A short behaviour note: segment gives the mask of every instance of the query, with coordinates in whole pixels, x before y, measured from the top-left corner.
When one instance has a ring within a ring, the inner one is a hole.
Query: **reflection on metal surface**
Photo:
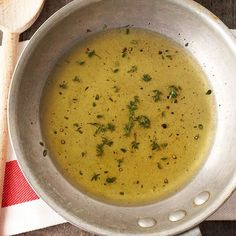
[[[148,228],[152,227],[156,224],[156,220],[153,218],[142,218],[138,220],[138,225],[143,228]]]
[[[194,200],[194,204],[198,206],[202,205],[208,201],[210,197],[210,193],[207,191],[205,191],[196,196]]]
[[[186,215],[187,214],[186,211],[182,210],[177,210],[169,214],[169,220],[173,222],[176,222],[182,220]]]

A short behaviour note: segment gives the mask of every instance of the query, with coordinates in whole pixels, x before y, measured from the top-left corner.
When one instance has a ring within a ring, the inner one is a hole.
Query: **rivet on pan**
[[[138,225],[143,228],[149,228],[155,226],[157,222],[156,221],[154,218],[142,218],[138,220]]]
[[[210,193],[206,191],[205,191],[201,193],[196,196],[194,200],[194,204],[198,206],[202,205],[208,201],[210,197]]]
[[[176,222],[182,220],[186,215],[187,214],[186,211],[182,210],[177,210],[169,214],[169,220],[173,222]]]

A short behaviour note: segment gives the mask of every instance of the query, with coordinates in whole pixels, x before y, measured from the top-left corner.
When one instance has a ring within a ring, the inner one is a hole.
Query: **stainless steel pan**
[[[235,40],[225,25],[217,18],[204,8],[190,0],[76,0],[69,4],[54,15],[36,32],[20,59],[15,72],[11,88],[9,103],[9,121],[11,140],[22,169],[29,182],[40,196],[56,211],[73,224],[88,231],[104,235],[158,235],[162,236],[179,234],[197,225],[215,211],[230,195],[236,185],[236,52],[236,45]],[[185,188],[174,195],[160,202],[149,205],[137,207],[123,207],[106,204],[93,199],[80,192],[66,181],[53,164],[50,158],[42,155],[44,148],[38,144],[43,138],[40,130],[39,113],[39,107],[43,88],[50,72],[58,59],[76,43],[90,35],[102,30],[105,24],[110,28],[131,25],[159,32],[167,36],[182,45],[189,43],[188,49],[197,60],[207,75],[213,89],[215,99],[216,121],[213,144],[206,161],[196,176]],[[87,29],[91,29],[92,33],[87,33]]]

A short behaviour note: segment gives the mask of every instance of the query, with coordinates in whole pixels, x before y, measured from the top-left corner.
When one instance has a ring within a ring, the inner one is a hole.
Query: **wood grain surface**
[[[236,28],[236,0],[195,0],[207,8],[220,18],[229,28]],[[54,226],[48,228],[26,233],[17,235],[20,236],[81,236],[93,236],[93,234],[87,233],[75,227],[68,223]],[[236,222],[233,221],[229,222],[217,221],[219,222],[210,221],[212,222],[203,222],[200,226],[203,236],[236,236]],[[44,8],[40,16],[33,26],[21,35],[20,39],[25,40],[29,39],[42,23],[51,15],[59,9],[73,0],[46,0]]]

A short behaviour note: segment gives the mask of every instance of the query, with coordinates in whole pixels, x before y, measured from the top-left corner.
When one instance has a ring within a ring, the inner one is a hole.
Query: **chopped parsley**
[[[125,136],[129,136],[134,126],[134,121],[130,118],[128,123],[126,125],[125,123],[124,130]]]
[[[154,94],[153,98],[154,102],[157,102],[161,100],[160,96],[163,94],[158,90],[153,90]]]
[[[173,101],[174,99],[175,101],[179,94],[179,88],[175,87],[177,86],[171,85],[173,86],[169,86],[169,91],[170,89],[168,98]]]
[[[135,96],[133,100],[131,100],[129,104],[128,103],[127,107],[129,111],[129,120],[127,124],[126,124],[124,128],[125,136],[129,136],[134,126],[135,116],[135,112],[138,108],[139,99],[138,96]]]
[[[152,142],[151,147],[153,152],[155,150],[160,150],[160,146],[155,140],[153,141]]]
[[[91,179],[91,181],[97,181],[99,178],[100,174],[94,174]]]
[[[163,143],[159,144],[156,140],[156,137],[155,139],[151,141],[151,147],[152,151],[160,151],[158,150],[165,149],[168,145],[168,143]]]
[[[144,74],[142,78],[143,81],[148,82],[152,80],[152,77],[148,74]]]
[[[106,181],[108,184],[113,183],[118,179],[115,177],[109,177],[105,179],[107,180]]]
[[[139,97],[137,96],[135,96],[133,100],[131,100],[128,106],[127,106],[129,110],[129,112],[132,116],[137,109],[138,109]]]
[[[104,124],[96,123],[88,123],[91,125],[96,127],[97,129],[96,128],[95,135],[96,135],[100,133],[104,133],[108,131],[112,132],[115,131],[115,125],[111,123]]]
[[[142,116],[144,115],[140,116],[137,118],[139,125],[143,128],[150,128],[150,119],[146,116]]]
[[[104,153],[104,146],[109,146],[110,148],[113,144],[113,141],[108,139],[108,138],[103,137],[102,139],[102,143],[96,145],[96,150],[97,156],[102,156]]]
[[[89,58],[91,58],[95,56],[99,57],[100,58],[96,53],[95,50],[91,50],[87,49],[86,53]]]
[[[126,31],[127,36],[130,32],[130,29],[128,27],[126,30]]]

